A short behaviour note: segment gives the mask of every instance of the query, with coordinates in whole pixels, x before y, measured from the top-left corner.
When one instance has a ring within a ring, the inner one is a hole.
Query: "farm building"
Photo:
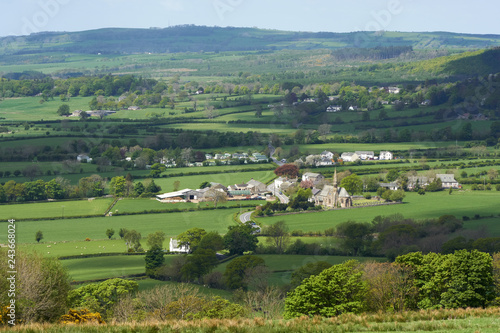
[[[189,253],[190,249],[189,250],[189,246],[185,245],[180,245],[177,239],[170,238],[169,251],[172,252]]]

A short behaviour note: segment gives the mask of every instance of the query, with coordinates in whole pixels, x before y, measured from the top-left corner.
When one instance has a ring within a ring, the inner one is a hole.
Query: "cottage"
[[[357,154],[361,160],[373,160],[375,156],[374,152],[372,151],[356,151],[355,154]]]
[[[331,166],[335,164],[331,159],[324,157],[322,159],[316,163],[316,166]]]
[[[170,252],[189,253],[190,250],[188,245],[181,245],[176,239],[170,238],[169,250]]]
[[[332,105],[327,107],[326,112],[331,113],[333,113],[342,111],[342,106],[334,105]]]
[[[387,151],[381,151],[379,156],[379,160],[392,160],[393,158],[393,154],[391,152]]]
[[[332,152],[328,151],[324,150],[326,151],[324,151],[320,154],[322,158],[326,158],[330,159],[330,160],[334,158],[334,154]]]
[[[252,194],[259,194],[263,193],[268,192],[266,184],[263,183],[252,178],[247,184]]]
[[[325,180],[325,177],[321,174],[317,173],[307,172],[308,173],[304,173],[302,177],[302,181],[306,181],[309,180],[313,182],[313,184],[316,184]]]
[[[396,87],[388,87],[387,91],[391,94],[399,94],[400,92],[400,88]]]
[[[92,157],[91,159],[88,155],[84,154],[79,154],[77,157],[77,161],[80,162],[86,162],[88,163],[92,161]]]
[[[400,185],[395,182],[390,182],[392,183],[379,183],[380,187],[392,190],[398,190],[400,187]]]
[[[447,189],[452,188],[457,189],[461,186],[460,185],[455,179],[453,174],[437,174],[436,177],[440,179],[442,183],[442,188]]]
[[[359,155],[356,153],[349,152],[345,152],[341,154],[341,159],[345,162],[354,162],[360,159]]]

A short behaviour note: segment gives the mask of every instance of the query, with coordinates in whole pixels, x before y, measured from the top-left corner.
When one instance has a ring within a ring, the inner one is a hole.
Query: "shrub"
[[[59,322],[63,324],[71,324],[92,323],[105,324],[105,323],[101,316],[99,312],[92,313],[86,309],[76,310],[70,309],[67,314],[60,316]]]

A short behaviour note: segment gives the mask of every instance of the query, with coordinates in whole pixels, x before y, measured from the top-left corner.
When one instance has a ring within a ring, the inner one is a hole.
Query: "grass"
[[[24,243],[18,245],[21,250],[38,252],[48,257],[55,257],[72,256],[105,253],[125,253],[127,249],[125,242],[116,235],[111,240],[105,239],[86,241],[68,241],[50,242],[42,240],[40,243]],[[102,237],[106,237],[103,232]],[[115,233],[119,233],[117,229]],[[166,241],[163,245],[167,245]],[[34,234],[33,236],[33,242],[34,240]]]
[[[198,189],[201,183],[205,181],[210,182],[214,182],[222,184],[226,186],[237,184],[245,183],[252,179],[254,179],[266,183],[270,181],[276,177],[272,169],[267,171],[256,171],[236,173],[229,173],[213,174],[189,176],[166,178],[162,178],[154,179],[155,183],[161,187],[163,192],[170,192],[174,190],[174,181],[180,181],[179,189],[183,189],[187,188],[194,189]]]
[[[65,260],[61,261],[62,265],[67,269],[71,280],[76,281],[82,281],[100,279],[113,278],[135,274],[140,274],[145,272],[145,258],[142,256],[120,256],[98,257],[77,259]]]
[[[460,218],[463,216],[473,217],[476,213],[482,216],[488,216],[492,215],[497,216],[500,212],[498,205],[500,198],[500,193],[495,191],[460,191],[455,191],[450,196],[447,191],[432,193],[428,193],[422,196],[412,192],[406,194],[403,204],[337,210],[320,212],[259,218],[258,220],[261,224],[266,225],[273,224],[278,221],[283,220],[286,222],[290,230],[295,230],[300,229],[304,231],[323,231],[328,228],[334,227],[340,223],[350,220],[361,222],[371,222],[375,216],[382,215],[401,214],[406,217],[410,218],[419,219],[436,218],[443,215],[450,214],[454,215]],[[497,230],[494,226],[492,230]]]
[[[160,230],[164,232],[167,237],[174,237],[187,230],[194,227],[203,228],[207,231],[216,231],[220,233],[225,233],[228,226],[236,224],[232,218],[235,213],[239,212],[239,209],[222,209],[179,213],[157,214],[122,216],[52,220],[46,220],[30,222],[16,222],[16,238],[18,244],[27,243],[34,243],[35,233],[40,229],[43,233],[45,242],[83,241],[87,238],[101,240],[106,238],[105,233],[107,229],[111,228],[118,232],[120,228],[135,229],[145,237],[150,233]],[[0,243],[6,243],[6,233],[0,234]],[[0,228],[7,228],[6,221],[0,224]]]
[[[232,298],[232,293],[226,290],[216,289],[211,288],[200,285],[192,284],[192,286],[197,289],[202,295],[207,296],[219,296],[226,299],[231,300]],[[177,282],[167,281],[162,281],[150,279],[142,279],[137,281],[139,285],[139,289],[140,291],[152,289],[157,286],[168,285],[173,285],[178,284]]]
[[[98,198],[100,199],[88,200],[68,201],[44,202],[17,204],[1,205],[1,219],[39,219],[43,218],[64,217],[98,215],[103,215],[114,200],[111,198]]]

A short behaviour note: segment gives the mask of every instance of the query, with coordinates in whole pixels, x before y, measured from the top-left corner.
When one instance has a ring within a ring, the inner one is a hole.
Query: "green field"
[[[395,214],[401,214],[406,217],[410,218],[419,219],[436,218],[443,215],[450,214],[454,215],[460,218],[463,216],[473,217],[476,213],[482,216],[498,216],[500,212],[499,201],[500,203],[500,192],[492,191],[455,191],[450,196],[447,191],[432,193],[428,193],[421,195],[411,192],[407,193],[403,204],[399,204],[387,206],[380,206],[338,210],[261,218],[256,219],[263,225],[269,225],[281,220],[286,222],[290,230],[317,231],[323,231],[328,228],[334,227],[340,223],[350,220],[362,222],[370,222],[375,217],[380,215],[385,216]]]
[[[39,243],[34,243],[35,239],[34,234],[32,240],[31,238],[32,243],[24,243],[18,245],[20,249],[27,251],[35,251],[40,253],[47,257],[58,257],[73,256],[94,254],[107,253],[124,253],[128,250],[124,240],[118,238],[118,230],[115,230],[115,234],[111,240],[105,239],[86,241],[85,240],[79,241],[65,241],[51,242],[43,240]],[[101,238],[106,238],[104,230]],[[166,241],[163,246],[169,246]]]
[[[226,186],[237,184],[245,183],[252,179],[254,179],[265,183],[269,182],[276,177],[272,169],[267,171],[255,171],[236,173],[227,173],[213,174],[189,176],[166,178],[161,178],[155,179],[155,183],[162,187],[162,193],[174,191],[174,182],[179,180],[180,184],[179,189],[183,189],[187,188],[194,189],[198,189],[203,182],[213,182],[222,184]]]
[[[63,260],[61,262],[68,272],[72,281],[79,281],[112,278],[136,274],[141,274],[145,272],[145,260],[143,255],[135,255],[133,256],[116,256],[98,257],[77,259]]]
[[[196,227],[203,228],[208,231],[216,231],[223,234],[227,231],[227,227],[236,223],[232,219],[234,214],[240,211],[239,209],[219,209],[215,210],[178,213],[156,214],[122,216],[53,220],[31,221],[20,222],[16,223],[16,235],[17,243],[35,243],[35,233],[40,229],[43,233],[45,242],[82,241],[87,238],[101,240],[106,238],[105,233],[107,229],[111,228],[118,232],[122,227],[130,230],[134,229],[141,233],[144,238],[150,233],[160,230],[164,232],[169,237],[175,237],[188,229]],[[6,233],[1,233],[0,243],[5,243],[6,239]],[[7,228],[7,221],[0,223],[0,228]]]
[[[0,205],[1,219],[38,219],[56,217],[60,218],[65,217],[79,216],[96,215],[104,215],[109,206],[111,205],[114,199],[110,198],[97,198],[99,199],[88,200],[68,201],[44,202],[17,204]]]

